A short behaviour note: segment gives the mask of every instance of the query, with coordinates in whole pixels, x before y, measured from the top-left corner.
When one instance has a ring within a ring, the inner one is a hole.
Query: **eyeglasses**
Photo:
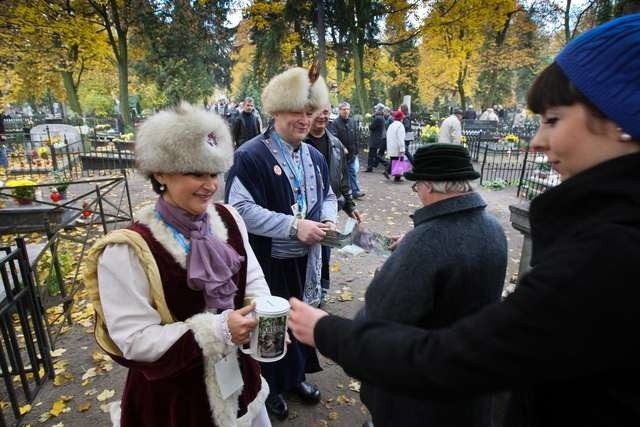
[[[417,192],[417,187],[420,182],[418,181],[417,181],[413,184],[412,184],[411,188],[413,192]]]

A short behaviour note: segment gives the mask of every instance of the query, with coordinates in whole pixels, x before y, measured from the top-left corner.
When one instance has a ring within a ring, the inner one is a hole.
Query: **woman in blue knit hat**
[[[316,345],[321,352],[341,365],[349,375],[398,393],[431,399],[455,399],[490,391],[511,390],[511,394],[504,422],[504,426],[640,426],[640,346],[636,343],[640,324],[640,170],[640,13],[616,19],[573,40],[538,77],[528,96],[529,108],[542,116],[542,124],[532,143],[535,150],[545,153],[564,182],[531,201],[530,217],[533,246],[531,268],[510,297],[446,328],[428,331],[377,321],[349,321],[292,301],[289,326],[300,341]]]

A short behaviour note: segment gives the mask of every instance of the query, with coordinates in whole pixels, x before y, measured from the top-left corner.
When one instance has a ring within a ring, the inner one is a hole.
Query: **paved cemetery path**
[[[100,410],[101,405],[118,399],[121,394],[126,372],[122,367],[101,358],[90,328],[77,323],[58,341],[57,348],[67,350],[54,360],[67,362],[64,368],[72,377],[67,384],[56,386],[49,380],[37,396],[30,414],[26,417],[25,424],[38,425],[50,425],[106,427],[110,426],[109,415]],[[320,387],[323,397],[322,402],[315,406],[307,406],[291,397],[289,419],[283,422],[274,421],[274,426],[328,426],[345,427],[360,426],[368,417],[366,408],[361,404],[357,391],[359,384],[346,376],[340,367],[321,356],[323,372],[307,376],[308,380]],[[380,170],[373,173],[360,173],[361,185],[366,196],[356,202],[368,229],[390,235],[398,234],[410,229],[412,225],[409,215],[419,206],[419,201],[410,188],[411,182],[394,183],[385,179]],[[332,285],[330,302],[325,307],[330,313],[352,317],[363,304],[363,295],[375,271],[385,260],[382,256],[365,253],[354,255],[334,251],[332,257]],[[490,211],[494,213],[503,225],[509,240],[509,267],[507,281],[516,271],[523,237],[510,226],[508,205],[517,202],[514,189],[492,191],[479,190],[488,202]],[[136,173],[129,180],[134,207],[153,202],[155,198],[148,183]],[[65,403],[71,410],[42,423],[38,419],[50,410],[52,406],[63,395],[73,397]],[[344,222],[346,216],[341,212],[340,220]],[[100,401],[111,392],[113,396]],[[222,185],[217,196],[222,197]]]

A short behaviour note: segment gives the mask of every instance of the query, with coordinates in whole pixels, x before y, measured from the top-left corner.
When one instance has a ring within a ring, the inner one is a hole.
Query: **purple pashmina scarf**
[[[198,216],[194,216],[181,209],[166,202],[163,197],[159,197],[156,203],[156,210],[163,221],[189,241],[187,260],[187,281],[190,289],[203,291],[207,308],[224,309],[234,308],[233,299],[238,287],[232,280],[233,275],[240,270],[244,257],[239,255],[231,246],[211,233],[209,226],[209,216],[206,211]]]

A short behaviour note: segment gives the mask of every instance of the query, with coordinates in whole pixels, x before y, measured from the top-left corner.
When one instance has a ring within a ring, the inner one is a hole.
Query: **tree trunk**
[[[131,119],[129,110],[128,91],[128,57],[126,33],[119,31],[118,36],[119,57],[118,66],[119,97],[120,107],[120,112],[126,131],[131,130]]]
[[[296,65],[299,67],[303,67],[303,60],[302,51],[300,47],[300,45],[299,45],[295,47],[294,52],[295,50]],[[302,34],[302,29],[300,24],[300,20],[295,20],[294,23],[294,28],[297,34]]]
[[[68,71],[62,71],[62,76],[63,82],[67,96],[67,100],[71,109],[78,115],[82,115],[82,109],[79,100],[76,86],[75,86],[72,72]]]
[[[318,61],[321,75],[326,79],[327,74],[326,59],[325,25],[324,12],[323,0],[316,0],[316,26],[318,38]]]
[[[364,47],[359,43],[355,34],[352,38],[353,66],[356,94],[356,99],[359,105],[360,112],[363,116],[369,110],[367,107],[367,96],[366,89],[364,85],[363,70],[363,53]]]

